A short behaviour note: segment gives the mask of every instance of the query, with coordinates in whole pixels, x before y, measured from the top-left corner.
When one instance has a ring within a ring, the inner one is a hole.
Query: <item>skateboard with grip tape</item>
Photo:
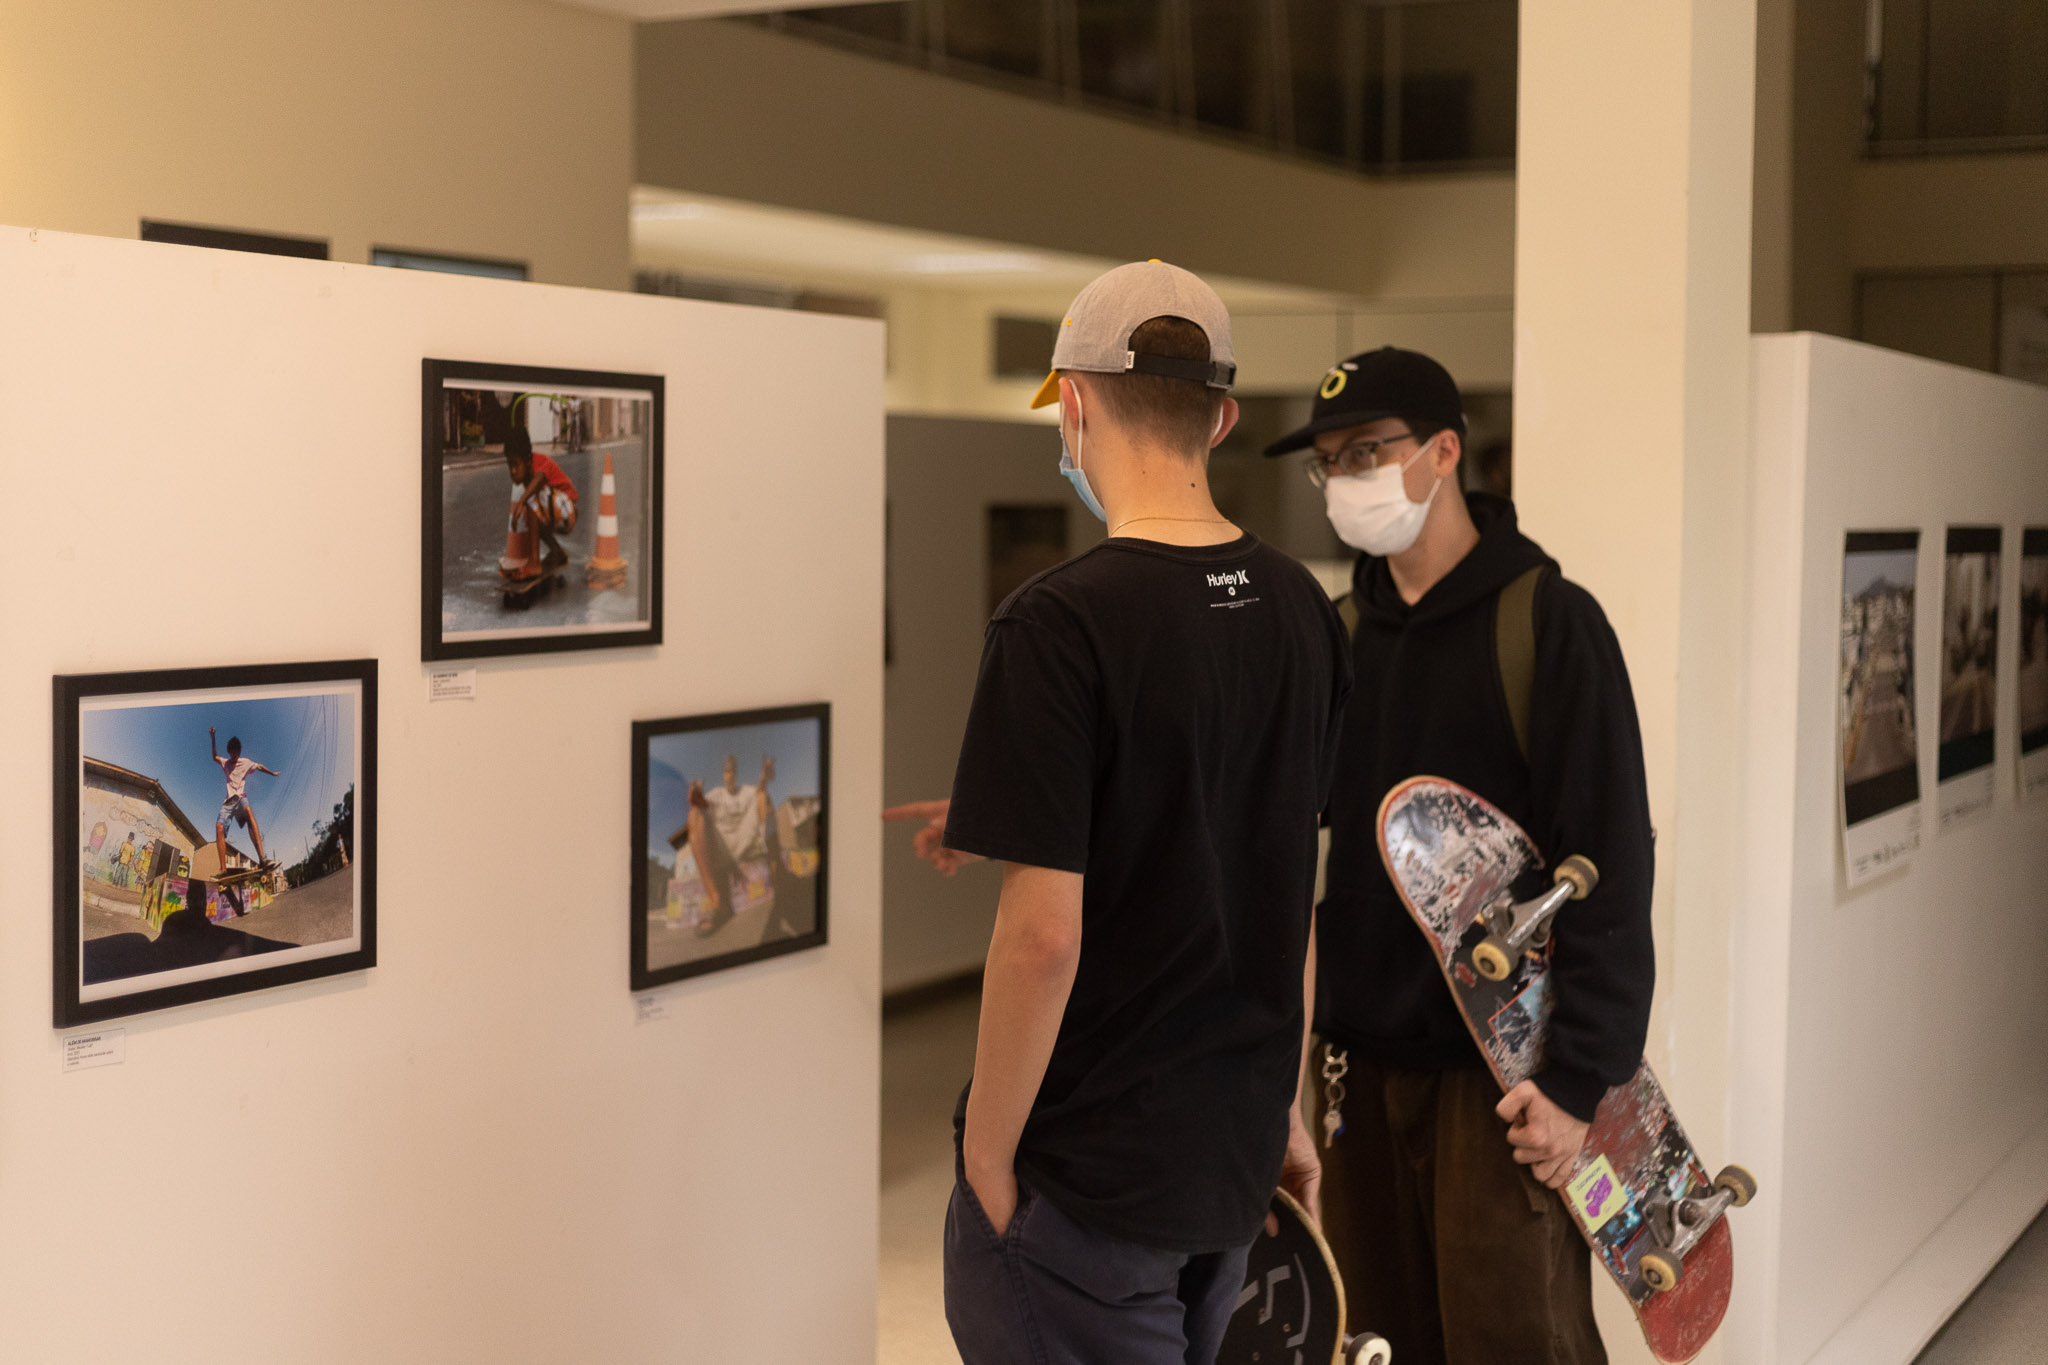
[[[1394,787],[1379,807],[1378,836],[1384,864],[1411,917],[1429,939],[1450,990],[1493,1075],[1505,1092],[1540,1071],[1550,1011],[1551,924],[1598,887],[1598,871],[1588,858],[1562,859],[1546,888],[1534,874],[1545,865],[1539,850],[1514,821],[1473,792],[1443,779],[1416,776]],[[1732,1241],[1726,1213],[1755,1196],[1756,1182],[1744,1168],[1728,1165],[1710,1179],[1646,1060],[1630,1080],[1604,1095],[1565,1185],[1558,1190],[1594,1254],[1628,1299],[1650,1348],[1661,1362],[1689,1362],[1703,1349],[1725,1314],[1732,1286]]]

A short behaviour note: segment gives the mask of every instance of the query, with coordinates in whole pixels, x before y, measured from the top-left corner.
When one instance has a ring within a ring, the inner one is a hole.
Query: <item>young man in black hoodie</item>
[[[1348,704],[1330,803],[1326,893],[1317,915],[1319,1069],[1342,1083],[1340,1106],[1326,1086],[1316,1108],[1336,1111],[1341,1127],[1323,1155],[1323,1219],[1354,1304],[1351,1316],[1385,1335],[1405,1365],[1579,1365],[1606,1360],[1591,1309],[1591,1257],[1554,1188],[1564,1182],[1601,1095],[1633,1074],[1644,1043],[1654,979],[1650,916],[1652,841],[1636,711],[1619,646],[1597,603],[1518,529],[1511,502],[1458,487],[1465,419],[1452,376],[1427,356],[1388,348],[1346,360],[1325,375],[1308,425],[1267,447],[1269,457],[1312,448],[1306,462],[1340,537],[1361,552],[1353,571],[1355,689]],[[1477,791],[1523,825],[1550,862],[1577,852],[1601,869],[1600,888],[1556,919],[1552,1017],[1544,1070],[1503,1097],[1489,1074],[1422,935],[1405,912],[1377,851],[1376,811],[1390,787],[1419,773],[1448,778]]]

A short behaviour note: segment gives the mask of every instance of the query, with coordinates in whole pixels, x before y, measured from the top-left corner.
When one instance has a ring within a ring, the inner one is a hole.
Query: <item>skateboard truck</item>
[[[1743,1207],[1756,1195],[1756,1180],[1745,1168],[1732,1164],[1723,1168],[1714,1178],[1712,1193],[1702,1196],[1688,1195],[1674,1198],[1664,1194],[1650,1199],[1645,1208],[1645,1222],[1656,1249],[1643,1254],[1637,1269],[1653,1292],[1662,1293],[1674,1288],[1682,1278],[1684,1257],[1731,1207]]]
[[[1482,914],[1481,920],[1489,932],[1485,940],[1472,951],[1472,963],[1480,975],[1493,982],[1507,979],[1515,962],[1527,948],[1547,943],[1552,918],[1567,901],[1584,899],[1598,884],[1599,874],[1593,863],[1582,855],[1571,855],[1556,868],[1553,886],[1540,897],[1515,905],[1504,896]]]

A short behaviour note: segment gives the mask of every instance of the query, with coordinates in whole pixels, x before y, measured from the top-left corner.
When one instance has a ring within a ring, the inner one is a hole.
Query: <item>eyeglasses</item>
[[[1325,487],[1331,477],[1351,476],[1371,471],[1380,465],[1379,453],[1382,448],[1407,440],[1420,440],[1414,432],[1405,432],[1382,438],[1355,441],[1334,454],[1315,451],[1304,460],[1304,469],[1310,481],[1318,488]]]

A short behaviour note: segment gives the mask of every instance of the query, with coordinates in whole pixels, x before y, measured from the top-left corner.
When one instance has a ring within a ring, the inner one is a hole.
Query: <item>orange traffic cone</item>
[[[611,452],[606,451],[604,464],[595,550],[587,566],[587,580],[590,586],[602,588],[622,587],[626,581],[627,562],[619,553],[614,471]]]
[[[513,483],[512,488],[506,547],[499,566],[501,577],[520,581],[539,574],[537,533],[522,502],[523,486]]]

